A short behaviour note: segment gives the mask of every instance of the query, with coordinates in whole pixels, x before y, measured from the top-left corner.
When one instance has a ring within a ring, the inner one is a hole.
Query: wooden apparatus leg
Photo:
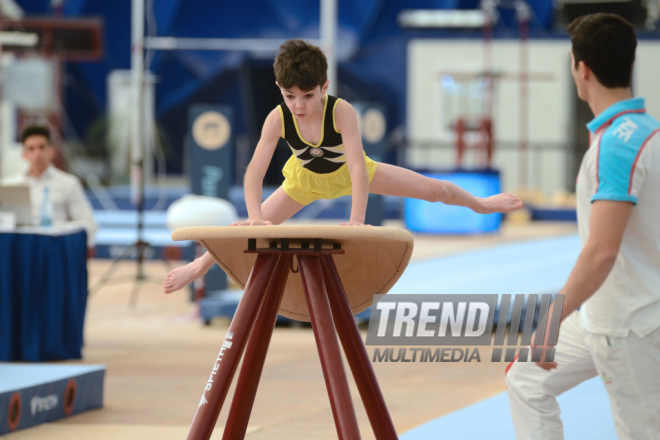
[[[244,439],[263,367],[286,283],[292,260],[292,255],[281,255],[273,273],[272,279],[252,331],[250,335],[242,365],[222,440]]]
[[[379,440],[385,440],[398,439],[396,432],[367,353],[363,343],[335,265],[331,255],[321,255],[320,260],[323,273],[323,277],[336,329],[368,416],[375,436]]]
[[[222,407],[235,372],[246,345],[247,340],[262,302],[272,274],[278,259],[278,255],[258,255],[256,261],[240,302],[231,323],[219,354],[216,360],[210,377],[188,433],[187,440],[209,440]]]
[[[323,274],[318,256],[308,256],[298,255],[299,267],[306,299],[327,388],[337,431],[340,440],[354,440],[360,438],[359,430],[342,361],[342,359],[330,309],[323,281]]]

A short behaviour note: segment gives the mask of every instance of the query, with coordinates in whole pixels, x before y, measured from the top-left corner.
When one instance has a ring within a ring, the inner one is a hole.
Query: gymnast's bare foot
[[[192,262],[173,270],[166,276],[163,287],[164,293],[171,293],[182,288],[191,282],[196,280],[205,275],[214,263],[213,258],[207,253],[206,253]]]
[[[163,284],[163,289],[166,294],[179,290],[188,284],[204,275],[200,270],[195,260],[183,266],[177,268],[168,273]]]
[[[184,287],[188,284],[198,279],[206,274],[210,268],[215,262],[208,252],[192,262],[171,271],[166,277],[163,285],[163,289],[166,294],[176,291]],[[248,219],[247,221],[234,223],[230,226],[246,225],[248,226],[261,225],[272,225],[272,222],[261,219]]]
[[[478,198],[482,207],[478,212],[482,214],[486,214],[498,212],[505,213],[521,209],[523,205],[522,201],[512,194],[503,193],[485,198]]]

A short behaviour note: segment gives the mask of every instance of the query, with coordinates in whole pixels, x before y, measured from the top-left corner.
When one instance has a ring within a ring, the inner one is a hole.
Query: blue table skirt
[[[86,232],[82,231],[57,236],[15,233],[0,233],[0,361],[27,361],[31,362],[81,358],[81,349],[83,341],[83,328],[87,297]]]

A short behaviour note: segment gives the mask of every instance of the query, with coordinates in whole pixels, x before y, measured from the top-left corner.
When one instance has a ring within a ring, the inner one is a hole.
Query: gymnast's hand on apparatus
[[[265,221],[262,219],[249,219],[245,221],[241,221],[230,224],[230,226],[255,226],[268,225],[272,225],[272,221]]]
[[[350,220],[348,222],[342,223],[339,225],[354,226],[373,226],[369,224],[365,224],[362,222]]]
[[[522,201],[512,194],[503,193],[485,198],[477,198],[481,204],[481,209],[478,213],[485,214],[498,212],[505,213],[521,209],[523,205]]]

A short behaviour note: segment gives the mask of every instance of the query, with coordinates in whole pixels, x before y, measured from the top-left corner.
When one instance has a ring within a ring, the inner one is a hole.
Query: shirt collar
[[[587,124],[587,128],[593,133],[595,133],[604,126],[608,125],[615,119],[625,113],[642,113],[646,112],[645,105],[645,99],[641,97],[633,98],[617,102],[608,108]]]
[[[38,180],[40,180],[46,177],[51,177],[53,173],[54,165],[50,164],[44,171],[41,176],[37,178],[37,177],[33,176],[29,171],[29,168],[25,173],[25,177],[29,179]]]

